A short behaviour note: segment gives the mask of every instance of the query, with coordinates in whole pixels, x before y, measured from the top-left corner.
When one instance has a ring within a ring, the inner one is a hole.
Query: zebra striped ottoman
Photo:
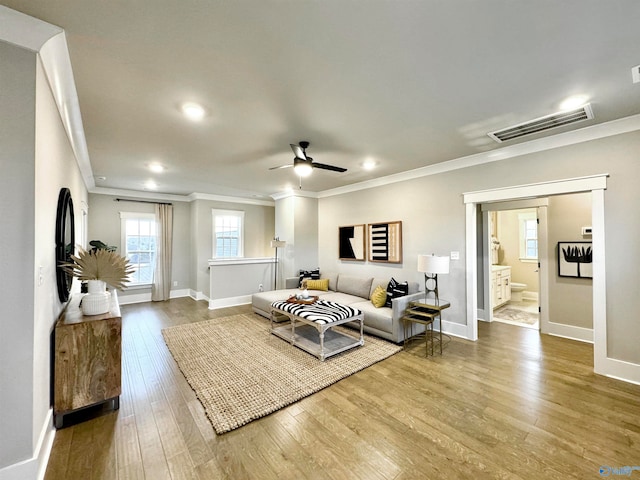
[[[271,333],[289,342],[293,345],[317,357],[322,361],[331,356],[355,347],[364,345],[363,324],[363,315],[360,310],[334,302],[319,300],[312,304],[302,304],[286,301],[276,301],[271,304]],[[358,320],[360,333],[359,338],[340,331],[333,330],[333,327]],[[274,327],[274,321],[277,315],[284,315],[289,318],[291,323]]]

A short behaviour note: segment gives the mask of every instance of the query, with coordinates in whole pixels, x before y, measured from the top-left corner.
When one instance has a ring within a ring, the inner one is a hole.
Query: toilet
[[[523,300],[523,292],[527,286],[526,284],[514,282],[511,282],[510,287],[511,285],[511,301],[514,302],[522,302]]]

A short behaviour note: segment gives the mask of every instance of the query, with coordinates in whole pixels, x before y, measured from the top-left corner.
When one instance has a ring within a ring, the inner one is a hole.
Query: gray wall
[[[637,160],[637,153],[640,149],[640,132],[629,133],[449,172],[356,192],[323,198],[319,202],[319,260],[321,269],[376,276],[393,275],[397,278],[421,281],[415,267],[419,253],[445,254],[454,250],[460,252],[460,260],[451,262],[451,273],[441,277],[439,288],[442,296],[452,300],[452,307],[446,310],[445,320],[464,324],[466,291],[465,276],[465,209],[462,193],[495,188],[606,173],[610,174],[605,196],[608,344],[608,357],[640,364],[640,352],[634,339],[640,338],[640,324],[633,315],[640,307],[640,297],[633,292],[637,265],[629,259],[640,237],[640,217],[629,213],[640,200],[636,179],[640,176],[640,164]],[[404,262],[400,266],[342,263],[337,259],[337,226],[391,220],[403,220]]]
[[[204,200],[196,200],[191,203],[191,221],[192,243],[195,250],[195,257],[191,265],[192,270],[195,274],[195,283],[190,286],[195,291],[208,295],[210,284],[208,260],[212,258],[213,227],[212,222],[212,209],[236,210],[245,212],[244,223],[245,227],[244,246],[244,257],[260,257],[273,256],[273,251],[270,247],[270,240],[274,237],[275,215],[274,206],[267,206]],[[247,279],[252,286],[258,284],[262,280],[252,279]]]
[[[150,203],[145,203],[125,201],[116,201],[117,196],[98,194],[89,194],[89,217],[88,240],[100,240],[110,245],[118,246],[118,252],[122,254],[121,235],[121,225],[120,212],[154,213],[154,205]],[[191,286],[190,269],[191,249],[190,228],[191,213],[189,203],[176,201],[173,205],[173,248],[172,271],[172,283],[171,290],[187,289]],[[119,294],[124,298],[131,294],[150,293],[151,288],[125,290]],[[173,281],[177,281],[178,285],[173,287]]]
[[[558,261],[557,242],[562,241],[591,241],[591,236],[583,237],[581,233],[582,226],[591,226],[591,193],[576,194],[549,197],[548,218],[549,285],[549,318],[551,322],[566,324],[589,329],[593,328],[593,291],[592,280],[581,278],[558,277]]]
[[[57,201],[60,188],[66,187],[71,190],[76,216],[76,232],[81,229],[79,212],[87,200],[87,192],[39,59],[35,53],[0,42],[0,146],[0,163],[1,167],[0,184],[2,227],[0,231],[0,264],[5,274],[2,281],[3,301],[0,306],[0,410],[4,413],[0,418],[0,468],[33,459],[41,433],[53,427],[47,421],[50,408],[50,346],[53,327],[64,305],[58,301],[55,270],[55,230]]]
[[[274,233],[274,207],[237,203],[201,200],[196,200],[191,202],[174,201],[174,236],[172,270],[172,290],[180,290],[187,289],[208,296],[210,286],[208,261],[212,256],[212,209],[240,210],[245,212],[245,257],[258,257],[271,256],[273,252],[268,244]],[[100,194],[91,194],[89,198],[89,240],[98,239],[121,248],[121,227],[120,212],[133,212],[154,213],[154,204],[127,201],[115,202],[116,196]],[[122,297],[150,292],[150,289],[130,289],[121,293]],[[252,287],[265,282],[261,279],[251,283]],[[178,282],[178,286],[173,286],[174,281]]]
[[[34,311],[33,296],[35,225],[35,82],[36,54],[0,42],[0,83],[2,90],[0,98],[0,162],[2,173],[0,177],[0,209],[2,221],[0,232],[0,267],[5,274],[1,278],[3,300],[0,305],[0,411],[5,413],[0,416],[0,468],[28,458],[32,455],[33,410],[33,353]]]

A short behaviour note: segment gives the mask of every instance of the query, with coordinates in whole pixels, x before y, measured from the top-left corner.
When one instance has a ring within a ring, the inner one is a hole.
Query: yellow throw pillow
[[[310,290],[317,290],[328,291],[329,284],[329,280],[328,278],[326,279],[321,279],[317,280],[309,279],[306,280],[306,288]]]
[[[379,284],[374,290],[371,296],[371,301],[373,305],[377,308],[383,307],[385,304],[387,296],[386,290]]]

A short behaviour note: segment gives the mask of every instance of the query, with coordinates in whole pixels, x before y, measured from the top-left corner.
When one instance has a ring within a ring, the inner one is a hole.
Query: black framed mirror
[[[61,263],[72,262],[71,256],[74,252],[75,240],[75,220],[72,200],[69,188],[62,188],[59,194],[57,210],[55,240],[56,250],[56,268],[57,288],[60,301],[64,302],[68,301],[73,279],[73,275],[64,271],[61,267]]]

